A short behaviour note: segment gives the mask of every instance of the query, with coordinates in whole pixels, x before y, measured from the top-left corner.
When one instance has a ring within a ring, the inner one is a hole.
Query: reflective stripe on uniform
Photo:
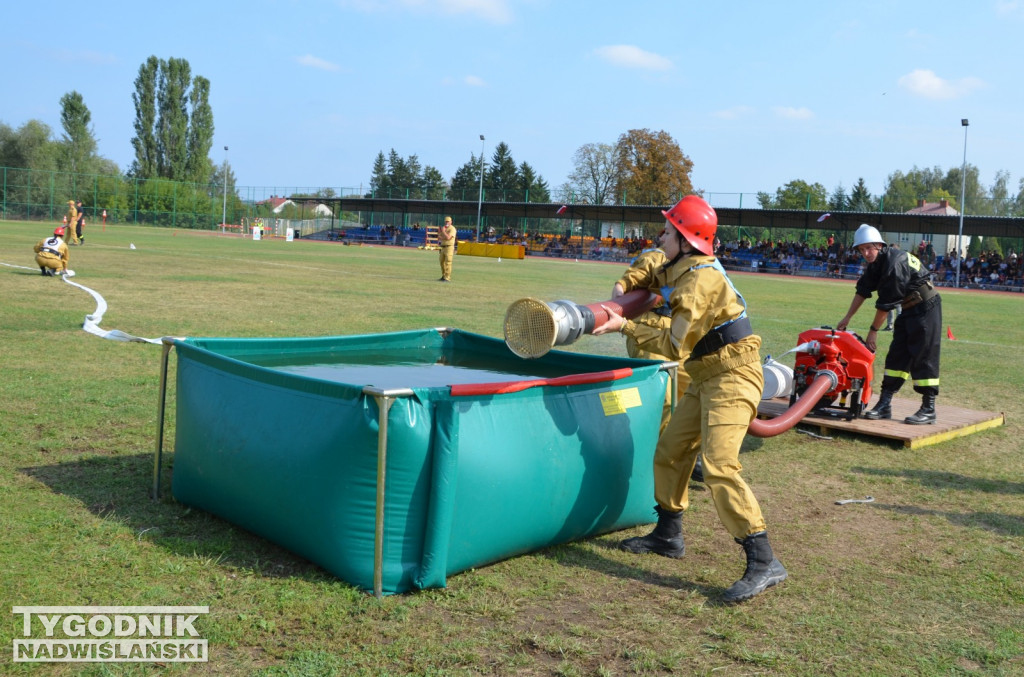
[[[912,382],[914,386],[932,386],[939,387],[939,378],[931,378],[929,379],[923,379],[915,380]]]
[[[731,324],[737,320],[747,317],[747,305],[744,297],[736,288],[719,260],[716,257],[711,264],[699,264],[690,268],[690,270],[695,270],[703,268],[712,268],[720,272],[725,278],[729,286],[743,306],[743,310],[739,316],[712,328],[716,330]]]
[[[885,369],[883,373],[884,375],[905,380],[909,379],[910,373],[905,371],[901,371]]]

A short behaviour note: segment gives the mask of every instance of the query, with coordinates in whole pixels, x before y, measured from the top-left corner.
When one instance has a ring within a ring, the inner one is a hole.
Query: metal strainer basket
[[[562,300],[550,303],[527,297],[514,302],[507,309],[504,321],[504,334],[506,344],[513,353],[522,358],[533,359],[543,356],[554,346],[573,342],[583,333],[585,324],[582,311],[574,302]]]

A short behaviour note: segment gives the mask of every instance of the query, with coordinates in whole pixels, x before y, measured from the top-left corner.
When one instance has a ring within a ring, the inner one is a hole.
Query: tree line
[[[845,211],[902,213],[918,206],[920,199],[934,204],[945,200],[953,208],[966,214],[992,216],[1011,216],[1024,214],[1024,178],[1020,182],[1016,193],[1011,193],[1009,171],[999,170],[991,187],[986,187],[980,182],[978,167],[967,164],[965,168],[955,167],[944,172],[940,167],[922,169],[915,166],[907,172],[897,170],[888,176],[884,192],[876,196],[868,190],[862,177],[858,179],[848,193],[841,183],[829,193],[822,184],[794,180],[781,187],[773,194],[759,192],[756,196],[761,207],[767,209],[800,209],[824,211]],[[965,204],[961,211],[961,190]]]
[[[450,181],[446,181],[438,169],[430,165],[422,166],[416,154],[403,159],[392,147],[386,159],[382,150],[378,153],[371,171],[370,189],[365,197],[474,201],[479,199],[483,190],[483,199],[493,201],[546,203],[552,200],[547,182],[528,162],[516,163],[508,145],[501,141],[495,148],[489,163],[483,162],[483,156],[478,157],[472,154],[469,160],[456,170]],[[481,176],[481,162],[484,170]]]
[[[0,121],[0,166],[55,172],[58,190],[74,191],[75,174],[102,175],[126,182],[168,180],[189,186],[184,201],[200,212],[213,212],[217,198],[226,192],[235,206],[235,177],[226,160],[219,166],[210,159],[215,116],[209,102],[211,83],[206,77],[193,73],[187,59],[149,57],[139,68],[131,100],[135,110],[132,164],[123,174],[116,164],[100,156],[87,104],[76,90],[60,98],[62,135],[57,139],[47,124],[32,119],[16,129]],[[575,150],[571,174],[555,192],[530,162],[515,160],[507,143],[499,142],[488,161],[473,154],[447,181],[440,170],[414,155],[402,157],[393,147],[387,156],[380,150],[372,165],[369,196],[398,198],[476,200],[481,188],[486,201],[563,202],[595,204],[668,205],[689,193],[703,194],[692,185],[693,163],[678,143],[666,130],[632,129],[622,133],[614,143],[588,142]],[[771,192],[759,192],[756,199],[762,208],[823,210],[906,212],[922,199],[932,202],[944,200],[960,211],[960,186],[964,183],[965,213],[1003,216],[1024,214],[1024,178],[1012,192],[1009,172],[1001,169],[991,187],[982,185],[976,165],[943,170],[939,167],[892,172],[880,194],[872,195],[861,177],[847,190],[841,183],[830,191],[821,184],[797,178]],[[167,189],[165,196],[155,187],[152,209],[166,212],[169,204],[181,199],[180,188]],[[127,195],[127,189],[113,193]]]
[[[178,58],[160,59],[152,55],[140,66],[132,98],[135,111],[133,144],[134,160],[126,172],[99,154],[91,113],[82,95],[73,89],[60,99],[61,136],[55,137],[52,128],[38,120],[30,120],[16,129],[0,121],[0,167],[32,170],[24,181],[15,180],[0,188],[5,203],[24,205],[31,214],[31,206],[64,199],[87,199],[102,191],[103,204],[86,207],[102,208],[113,214],[130,211],[137,217],[140,211],[152,217],[143,220],[157,222],[173,219],[176,226],[208,225],[214,213],[219,221],[226,187],[233,209],[239,205],[234,192],[235,178],[227,162],[218,167],[209,158],[214,131],[214,116],[209,100],[211,81],[200,75],[193,76],[188,60]],[[52,179],[45,185],[31,181],[33,174],[51,172]],[[179,212],[186,222],[179,222]]]

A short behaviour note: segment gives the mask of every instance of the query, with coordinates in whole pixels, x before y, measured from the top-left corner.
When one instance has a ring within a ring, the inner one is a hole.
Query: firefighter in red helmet
[[[679,355],[662,355],[640,346],[647,345],[648,339],[669,329],[671,325],[671,308],[666,300],[661,305],[633,318],[635,325],[634,335],[626,337],[626,352],[629,357],[634,358],[668,361],[679,361]],[[629,267],[613,286],[611,298],[615,299],[633,290],[648,288],[656,278],[657,271],[663,267],[667,261],[664,251],[655,246],[644,250],[632,260]],[[685,370],[678,370],[676,380],[677,397],[681,400],[689,385],[690,379]],[[664,406],[660,431],[664,431],[670,419],[672,398],[671,383],[666,393],[666,401]],[[694,470],[691,477],[697,482],[703,481],[701,461],[698,455]]]
[[[670,328],[649,338],[640,346],[663,355],[677,355],[691,381],[657,444],[654,461],[657,525],[649,535],[624,540],[619,547],[634,553],[653,553],[675,558],[685,555],[681,515],[689,507],[688,480],[699,455],[702,459],[704,480],[722,523],[746,553],[746,573],[726,590],[723,597],[726,603],[741,602],[786,579],[787,571],[775,556],[767,538],[766,523],[753,492],[740,476],[739,451],[749,424],[755,416],[764,384],[759,351],[761,339],[752,332],[744,300],[712,253],[717,227],[717,214],[705,200],[691,194],[663,213],[667,221],[659,241],[668,260],[647,287],[667,300],[671,309]],[[616,331],[640,339],[639,326],[606,307],[608,320],[592,332],[596,335]]]
[[[65,232],[65,227],[57,227],[54,231],[53,235],[37,243],[34,248],[36,255],[36,262],[40,267],[42,275],[49,276],[66,273],[69,260],[69,247],[63,239]]]

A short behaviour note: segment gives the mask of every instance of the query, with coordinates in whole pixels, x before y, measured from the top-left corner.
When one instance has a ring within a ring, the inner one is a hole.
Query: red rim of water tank
[[[523,391],[530,388],[544,386],[568,386],[597,383],[617,380],[631,376],[633,372],[632,367],[605,371],[570,375],[547,379],[524,380],[522,381],[451,385],[450,394],[455,397],[505,394]]]

